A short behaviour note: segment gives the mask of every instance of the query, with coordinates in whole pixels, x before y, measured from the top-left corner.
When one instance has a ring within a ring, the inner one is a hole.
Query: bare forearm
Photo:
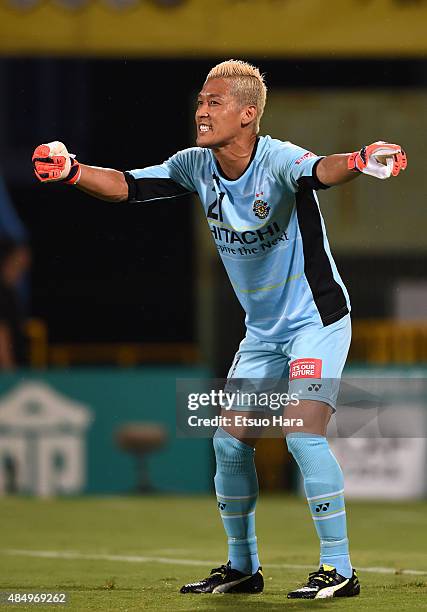
[[[335,154],[323,158],[318,164],[316,168],[317,178],[325,185],[332,186],[347,182],[355,178],[361,174],[348,169],[348,162],[349,154]]]
[[[81,164],[81,176],[75,187],[94,197],[111,202],[122,202],[127,200],[128,196],[128,186],[122,172],[113,169],[90,166]]]

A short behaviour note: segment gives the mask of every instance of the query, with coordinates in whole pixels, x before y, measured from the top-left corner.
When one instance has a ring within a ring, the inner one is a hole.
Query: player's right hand
[[[35,174],[39,181],[44,182],[57,182],[61,181],[70,184],[76,184],[80,178],[81,172],[80,164],[68,151],[65,145],[57,140],[49,143],[39,145],[33,153],[32,160]]]

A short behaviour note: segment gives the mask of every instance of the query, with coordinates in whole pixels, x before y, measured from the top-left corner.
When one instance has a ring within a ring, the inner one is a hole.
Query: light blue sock
[[[304,487],[314,523],[320,540],[320,564],[327,564],[335,567],[338,573],[347,578],[352,577],[352,568],[349,556],[349,547],[347,535],[344,496],[344,483],[342,471],[325,437],[313,434],[291,433],[286,438],[288,449],[294,457],[300,469],[304,479]]]
[[[246,574],[254,574],[260,565],[257,550],[257,541],[255,533],[255,507],[258,495],[258,484],[254,460],[255,449],[230,435],[219,427],[213,439],[217,468],[214,480],[218,506],[225,530],[228,537],[228,550],[231,567]]]

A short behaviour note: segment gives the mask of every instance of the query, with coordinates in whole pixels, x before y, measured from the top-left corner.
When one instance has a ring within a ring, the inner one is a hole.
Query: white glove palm
[[[358,171],[380,179],[386,179],[392,176],[397,176],[401,170],[405,170],[407,166],[406,154],[399,145],[388,143],[382,141],[378,141],[368,146],[364,146],[360,151],[352,153],[349,157],[348,162],[348,169]]]

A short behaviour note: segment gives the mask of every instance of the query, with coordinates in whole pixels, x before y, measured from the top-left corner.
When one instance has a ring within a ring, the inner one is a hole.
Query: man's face
[[[214,148],[226,145],[233,141],[233,139],[241,133],[242,125],[242,114],[245,110],[238,102],[235,96],[230,93],[230,82],[226,79],[218,78],[216,79],[211,79],[206,82],[198,96],[197,107],[195,115],[197,134],[196,142],[198,146],[209,148]]]

